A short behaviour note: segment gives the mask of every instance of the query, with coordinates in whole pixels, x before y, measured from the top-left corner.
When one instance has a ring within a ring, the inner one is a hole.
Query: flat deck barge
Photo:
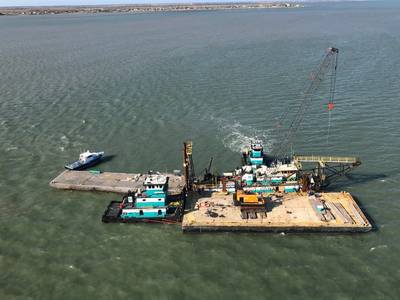
[[[272,196],[264,208],[254,208],[234,206],[232,194],[220,193],[214,193],[198,199],[195,205],[195,209],[185,214],[182,223],[182,231],[187,232],[243,231],[248,232],[351,232],[369,232],[373,227],[352,196],[346,192],[337,193],[323,193],[312,195],[305,193],[290,193],[279,196]]]
[[[99,174],[88,171],[73,171],[67,170],[63,172],[50,182],[50,186],[58,189],[88,191],[94,191],[111,192],[125,194],[130,190],[133,191],[143,187],[143,183],[147,175],[146,174],[124,173],[104,172]],[[168,177],[168,192],[172,195],[181,193],[185,185],[185,181],[183,176],[179,176],[167,173],[168,174],[162,174]]]

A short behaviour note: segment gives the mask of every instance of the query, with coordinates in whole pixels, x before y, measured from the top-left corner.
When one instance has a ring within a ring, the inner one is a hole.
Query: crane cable
[[[326,144],[328,147],[329,141],[330,132],[331,122],[331,110],[329,110],[328,113],[328,122],[327,137]]]
[[[327,137],[326,144],[328,147],[329,142],[331,123],[331,113],[334,108],[334,100],[336,88],[336,75],[338,63],[338,59],[339,53],[337,50],[337,54],[334,58],[333,67],[331,71],[331,79],[330,90],[328,106],[328,122]]]
[[[333,47],[328,49],[328,52],[325,56],[324,60],[312,74],[312,79],[309,86],[304,93],[304,97],[300,102],[294,117],[289,126],[286,133],[283,137],[281,142],[275,152],[278,156],[287,150],[288,145],[292,144],[292,140],[293,136],[300,126],[304,117],[307,107],[311,101],[313,96],[315,92],[319,87],[325,76],[327,71],[331,70],[331,78],[330,99],[328,105],[333,106],[334,86],[336,77],[337,59],[338,49]],[[287,113],[284,113],[283,120],[287,117]]]

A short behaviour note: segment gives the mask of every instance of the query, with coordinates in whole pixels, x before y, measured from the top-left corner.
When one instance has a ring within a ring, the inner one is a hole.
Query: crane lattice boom
[[[328,108],[332,110],[334,101],[336,82],[336,73],[338,61],[338,56],[339,50],[336,48],[332,47],[328,49],[327,53],[322,62],[316,70],[311,76],[311,80],[310,84],[304,93],[304,96],[300,102],[293,120],[291,122],[286,132],[281,137],[281,141],[276,150],[276,155],[281,156],[286,153],[287,153],[292,142],[292,138],[301,125],[306,111],[313,97],[323,81],[325,79],[326,75],[330,73],[330,84],[328,104]],[[290,109],[284,114],[280,123],[284,123],[285,119]]]

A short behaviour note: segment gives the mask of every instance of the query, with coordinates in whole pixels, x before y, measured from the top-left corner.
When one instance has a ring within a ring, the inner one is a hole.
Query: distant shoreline
[[[32,7],[0,7],[0,16],[31,15],[44,15],[67,14],[76,14],[117,13],[135,13],[158,12],[174,12],[191,11],[224,10],[249,9],[263,9],[286,8],[298,8],[305,7],[301,4],[297,3],[291,3],[279,2],[275,3],[255,2],[245,2],[243,3],[211,3],[203,4],[199,3],[185,4],[163,4],[149,5],[145,4],[125,5],[79,6],[54,6]]]

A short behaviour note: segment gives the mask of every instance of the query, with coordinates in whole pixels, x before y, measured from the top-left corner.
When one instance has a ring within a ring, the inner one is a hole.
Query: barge
[[[122,200],[110,202],[101,218],[104,223],[139,223],[137,222],[174,224],[181,223],[182,232],[218,232],[223,231],[244,232],[332,232],[346,233],[365,232],[372,230],[373,226],[352,196],[348,192],[326,193],[319,191],[321,178],[329,177],[321,166],[329,166],[330,171],[333,167],[330,163],[346,166],[345,171],[361,164],[357,158],[323,157],[312,157],[294,156],[292,160],[267,162],[262,144],[258,143],[257,147],[261,153],[262,160],[246,160],[240,168],[219,176],[211,176],[211,182],[202,182],[195,179],[193,173],[192,145],[184,147],[184,177],[179,172],[142,174],[130,173],[93,173],[85,171],[64,171],[49,184],[54,188],[93,191],[103,191],[124,194]],[[317,172],[308,173],[302,169],[301,163],[315,163],[319,166]],[[258,156],[247,151],[248,155]]]
[[[232,194],[219,192],[215,192],[198,199],[194,209],[184,215],[182,225],[183,232],[247,232],[304,233],[309,232],[332,233],[358,233],[371,231],[373,227],[352,196],[347,192],[329,193],[323,193],[312,195],[305,193],[288,193],[281,195],[273,195],[267,201],[265,207],[235,206]]]
[[[373,229],[373,226],[352,196],[348,192],[329,193],[321,192],[322,185],[327,183],[327,178],[344,174],[360,164],[359,158],[315,157],[312,161],[301,156],[294,156],[290,158],[268,161],[262,142],[256,141],[251,143],[250,149],[244,149],[242,153],[242,166],[233,171],[211,179],[215,183],[193,182],[193,191],[189,197],[192,201],[193,209],[184,215],[182,223],[182,232],[224,232],[228,231],[241,232],[329,232],[333,233],[356,232],[367,232]],[[301,162],[316,163],[316,168],[307,171],[302,168]],[[188,162],[193,161],[189,157]]]
[[[129,173],[103,172],[95,173],[88,171],[74,171],[66,170],[60,174],[50,182],[50,186],[54,188],[68,190],[90,191],[113,192],[113,193],[126,194],[130,191],[134,191],[142,187],[147,175],[140,173]],[[160,173],[168,177],[168,193],[172,195],[181,193],[185,186],[185,178],[178,173]]]

